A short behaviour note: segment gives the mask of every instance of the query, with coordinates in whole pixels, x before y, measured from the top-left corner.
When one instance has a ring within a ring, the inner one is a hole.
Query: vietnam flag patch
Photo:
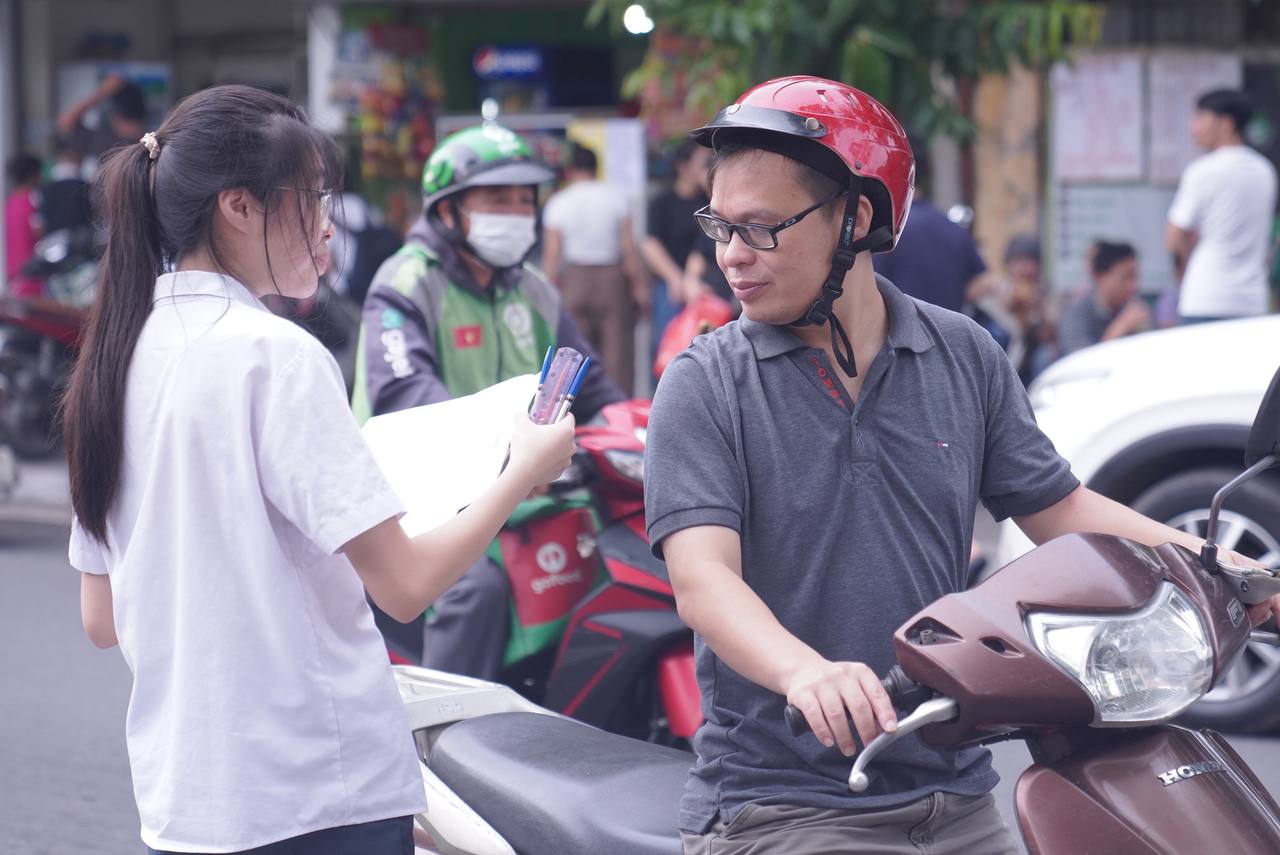
[[[482,346],[483,340],[483,328],[478,325],[473,326],[457,327],[453,329],[454,345],[456,349],[474,349]]]

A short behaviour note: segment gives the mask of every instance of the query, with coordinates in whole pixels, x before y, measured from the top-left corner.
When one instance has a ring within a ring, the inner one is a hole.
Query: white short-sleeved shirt
[[[1197,158],[1185,169],[1167,219],[1176,227],[1196,233],[1197,240],[1186,267],[1179,300],[1179,313],[1184,316],[1232,317],[1264,314],[1267,310],[1267,283],[1266,266],[1277,193],[1277,170],[1264,156],[1244,145],[1223,146]]]
[[[592,180],[573,183],[551,196],[543,210],[544,225],[561,233],[563,259],[566,264],[602,266],[619,264],[621,260],[620,232],[622,223],[628,212],[625,196],[619,189],[601,181]]]
[[[318,342],[296,326],[269,313],[241,283],[211,273],[181,272],[159,277],[154,305],[129,366],[124,423],[125,445],[119,490],[108,520],[105,548],[73,525],[70,562],[83,573],[109,573],[119,647],[135,678],[127,714],[127,741],[144,843],[153,848],[191,852],[235,852],[325,828],[408,815],[425,809],[424,795],[406,715],[359,578],[339,548],[353,537],[404,511],[376,465],[349,410],[338,366]]]

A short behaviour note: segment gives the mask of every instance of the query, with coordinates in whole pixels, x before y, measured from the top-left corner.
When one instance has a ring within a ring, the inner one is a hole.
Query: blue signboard
[[[518,79],[531,80],[541,77],[544,69],[544,56],[541,48],[534,46],[496,45],[484,45],[476,49],[473,55],[473,69],[478,78],[485,81]]]

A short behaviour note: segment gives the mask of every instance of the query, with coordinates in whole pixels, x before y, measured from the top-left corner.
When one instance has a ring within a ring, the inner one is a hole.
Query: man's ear
[[[455,210],[450,199],[446,198],[438,202],[436,206],[436,215],[446,228],[453,229],[456,223]]]
[[[244,188],[234,188],[222,191],[218,194],[217,205],[219,213],[230,228],[241,233],[248,234],[255,232],[254,223],[255,216],[260,212],[257,200]]]
[[[860,239],[868,234],[870,230],[873,214],[873,207],[871,202],[864,193],[859,200],[855,224],[854,237],[855,240]]]

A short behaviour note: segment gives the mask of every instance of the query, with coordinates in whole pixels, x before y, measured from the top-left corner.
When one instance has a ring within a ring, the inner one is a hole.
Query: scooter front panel
[[[1109,738],[1107,742],[1056,761],[1034,764],[1019,780],[1016,791],[1018,822],[1031,855],[1184,855],[1188,853],[1231,853],[1235,855],[1275,855],[1280,849],[1280,810],[1244,763],[1217,733],[1164,726],[1133,732],[1131,739]]]

